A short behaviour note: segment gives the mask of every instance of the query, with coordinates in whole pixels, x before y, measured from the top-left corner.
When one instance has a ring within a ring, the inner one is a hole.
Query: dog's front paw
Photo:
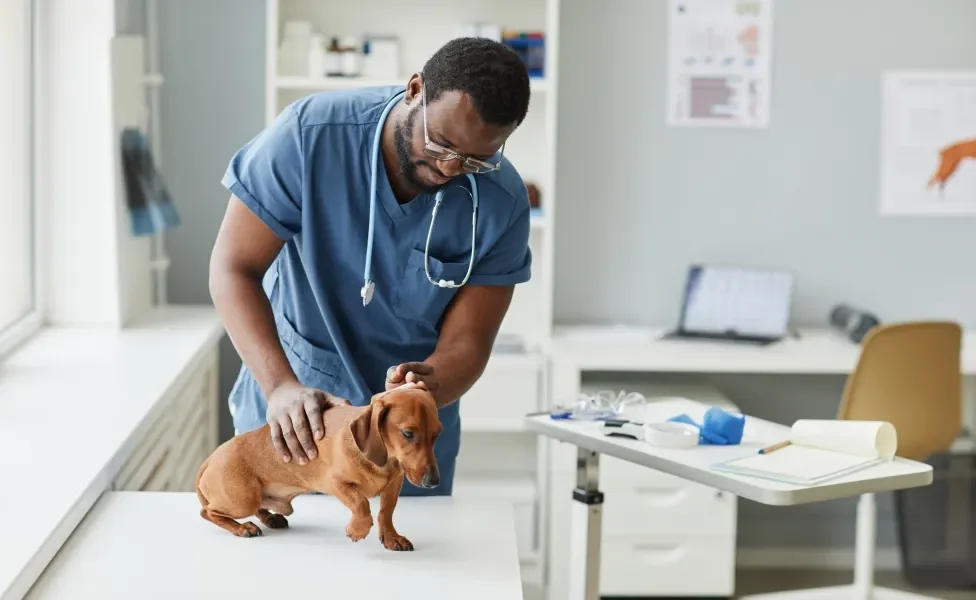
[[[351,520],[346,527],[346,535],[354,542],[359,541],[367,536],[373,524],[372,516],[367,516],[367,517]]]
[[[413,551],[415,546],[406,538],[399,534],[394,530],[386,530],[380,532],[380,541],[386,549],[396,551]]]

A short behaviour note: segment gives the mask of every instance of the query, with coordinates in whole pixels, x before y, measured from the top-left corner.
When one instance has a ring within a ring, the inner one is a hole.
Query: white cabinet
[[[139,491],[191,491],[195,489],[195,478],[200,465],[218,444],[217,416],[218,398],[218,371],[217,350],[215,346],[190,372],[183,383],[157,407],[141,431],[134,433],[140,441],[121,468],[112,485],[112,490]]]
[[[601,457],[600,485],[606,496],[603,506],[601,572],[601,593],[606,595],[637,596],[731,596],[734,590],[735,545],[737,498],[733,495],[610,457]]]
[[[539,354],[498,352],[493,354],[482,376],[462,398],[459,408],[464,431],[493,432],[522,431],[525,414],[539,410],[541,389],[542,361]]]

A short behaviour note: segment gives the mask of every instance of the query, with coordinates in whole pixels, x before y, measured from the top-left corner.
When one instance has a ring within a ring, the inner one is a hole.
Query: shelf
[[[375,79],[360,77],[322,77],[318,78],[297,76],[281,76],[276,78],[276,87],[281,90],[300,90],[317,91],[393,85],[398,86],[405,85],[408,77],[384,79]],[[547,80],[540,78],[531,78],[532,92],[544,92],[548,90]]]

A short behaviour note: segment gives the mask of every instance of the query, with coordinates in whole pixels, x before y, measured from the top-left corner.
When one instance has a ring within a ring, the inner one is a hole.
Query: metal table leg
[[[599,600],[599,595],[602,508],[604,496],[599,490],[599,454],[582,448],[578,448],[577,461],[577,482],[573,494],[570,546],[569,577],[569,600]]]

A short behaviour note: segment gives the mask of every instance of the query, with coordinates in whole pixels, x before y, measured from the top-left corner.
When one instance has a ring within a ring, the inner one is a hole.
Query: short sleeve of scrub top
[[[531,251],[529,247],[530,228],[531,224],[526,191],[524,202],[518,203],[508,227],[495,243],[492,249],[484,255],[474,268],[468,283],[473,285],[504,286],[523,283],[529,280],[532,260]]]
[[[303,163],[300,122],[293,106],[288,106],[271,125],[245,145],[233,158],[224,176],[223,184],[233,193],[281,239],[287,241],[300,232],[302,220],[302,167]]]

